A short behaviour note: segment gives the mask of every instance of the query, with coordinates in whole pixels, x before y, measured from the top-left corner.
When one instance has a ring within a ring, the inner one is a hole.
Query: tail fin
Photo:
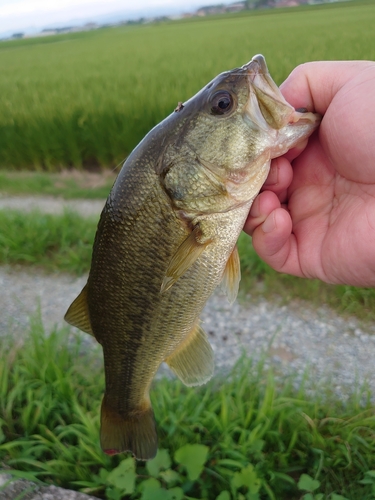
[[[101,446],[104,452],[109,455],[130,451],[139,460],[148,460],[154,458],[157,452],[157,436],[154,417],[152,409],[150,405],[146,410],[131,418],[126,419],[116,412],[113,411],[106,403],[106,398],[104,397],[101,410],[101,429],[100,436]]]

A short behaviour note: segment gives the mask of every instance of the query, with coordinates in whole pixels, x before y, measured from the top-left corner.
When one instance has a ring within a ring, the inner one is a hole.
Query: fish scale
[[[146,460],[155,456],[157,449],[156,427],[149,397],[150,385],[161,363],[165,361],[176,375],[187,385],[198,385],[206,382],[213,374],[214,358],[212,349],[200,324],[199,317],[206,301],[221,282],[231,302],[236,298],[240,276],[239,258],[235,245],[254,199],[268,175],[271,158],[279,156],[311,134],[319,125],[319,117],[311,112],[298,112],[286,102],[270,76],[263,56],[255,56],[248,64],[220,75],[153,129],[129,156],[118,176],[101,215],[93,248],[92,262],[87,284],[64,316],[68,322],[95,336],[103,348],[106,385],[101,412],[101,446],[107,454],[129,451],[138,459]]]

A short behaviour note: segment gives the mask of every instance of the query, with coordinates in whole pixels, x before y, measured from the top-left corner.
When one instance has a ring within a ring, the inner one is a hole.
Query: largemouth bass
[[[231,302],[236,298],[240,276],[240,267],[236,243],[253,201],[266,179],[272,159],[283,154],[313,132],[319,123],[319,117],[311,112],[297,111],[287,103],[270,76],[263,56],[257,55],[246,65],[219,75],[187,102],[179,104],[173,113],[149,132],[126,160],[108,197],[99,222],[93,249],[91,268],[86,286],[67,311],[65,318],[69,323],[93,335],[103,347],[106,385],[101,412],[101,446],[108,455],[130,450],[137,459],[147,460],[155,456],[157,449],[157,435],[149,395],[150,385],[161,363],[165,361],[176,375],[188,386],[203,384],[213,375],[214,355],[205,333],[200,325],[199,317],[206,301],[221,282]]]

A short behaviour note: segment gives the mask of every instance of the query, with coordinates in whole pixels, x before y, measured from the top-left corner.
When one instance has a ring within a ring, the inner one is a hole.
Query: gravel
[[[26,212],[36,209],[46,213],[58,215],[63,213],[66,210],[74,211],[83,216],[95,216],[100,214],[104,204],[104,200],[66,200],[62,198],[49,196],[44,197],[24,196],[16,196],[8,197],[5,195],[0,193],[0,209],[13,209],[22,210]]]
[[[5,475],[0,475],[0,500],[79,500],[98,500],[94,497],[70,490],[66,490],[55,486],[41,486],[26,480],[20,480],[12,481],[9,475],[3,474]]]
[[[344,319],[325,307],[314,309],[304,303],[295,301],[287,305],[279,305],[263,299],[253,300],[250,295],[242,302],[237,301],[231,306],[223,295],[215,293],[208,302],[201,317],[203,327],[206,331],[215,353],[216,369],[218,373],[227,372],[244,352],[256,360],[266,355],[266,366],[272,364],[280,374],[295,374],[297,385],[309,366],[310,383],[319,387],[330,384],[330,389],[342,399],[346,399],[357,386],[367,382],[375,395],[375,325],[364,326],[356,319]],[[47,333],[53,328],[65,326],[63,317],[68,307],[86,283],[86,277],[75,278],[59,274],[39,274],[32,270],[0,267],[0,289],[7,292],[0,295],[0,336],[11,335],[15,341],[22,339],[29,331],[30,318],[40,313]],[[85,335],[87,342],[91,341],[91,336]]]

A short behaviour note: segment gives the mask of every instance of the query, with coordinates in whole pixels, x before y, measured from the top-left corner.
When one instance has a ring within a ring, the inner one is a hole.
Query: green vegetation
[[[255,365],[244,358],[225,380],[225,386],[218,376],[209,384],[200,388],[186,388],[179,381],[163,379],[155,383],[151,393],[160,438],[159,455],[147,464],[121,456],[109,457],[101,452],[98,441],[100,405],[104,384],[98,348],[87,344],[91,339],[73,336],[67,328],[46,336],[40,321],[34,318],[29,335],[24,345],[2,342],[0,376],[0,459],[16,475],[83,491],[111,500],[124,498],[159,499],[195,499],[310,500],[369,500],[374,498],[375,470],[375,418],[366,391],[358,392],[345,406],[328,394],[313,393],[302,385],[297,392],[293,387],[293,379],[281,380],[270,372],[266,373],[262,364]]]
[[[39,266],[49,271],[62,271],[77,274],[88,272],[91,259],[92,246],[97,224],[97,218],[85,219],[69,211],[60,216],[45,214],[35,211],[27,214],[11,210],[0,210],[0,264],[18,264]],[[287,302],[294,298],[303,299],[318,306],[323,303],[341,312],[356,315],[362,320],[370,321],[375,319],[375,312],[373,308],[375,297],[375,289],[359,288],[343,285],[338,286],[328,285],[317,280],[308,280],[280,274],[273,270],[258,257],[251,244],[251,239],[243,233],[238,244],[241,260],[242,273],[241,290],[242,297],[249,293],[253,296],[263,295]]]
[[[159,432],[160,448],[157,458],[145,464],[123,455],[110,457],[102,453],[99,444],[100,402],[104,387],[100,346],[92,346],[90,336],[74,336],[69,328],[46,335],[39,319],[33,319],[27,340],[22,344],[0,339],[0,461],[7,474],[79,490],[110,500],[128,498],[147,500],[211,499],[216,500],[375,500],[375,415],[366,389],[358,390],[344,405],[328,392],[319,394],[303,383],[297,390],[295,381],[266,371],[263,364],[243,359],[223,382],[218,375],[209,385],[196,389],[184,387],[179,381],[163,379],[155,382],[151,395]],[[152,126],[173,110],[177,102],[187,99],[219,72],[242,64],[259,52],[266,56],[272,75],[279,84],[298,63],[314,59],[375,59],[373,36],[374,2],[367,1],[176,22],[0,43],[0,66],[7,69],[0,74],[0,169],[0,191],[12,194],[46,194],[68,198],[105,198],[114,178],[108,177],[100,186],[94,177],[48,174],[4,173],[11,168],[54,172],[69,167],[92,169],[117,166]],[[68,212],[61,216],[1,210],[0,215],[0,264],[21,264],[80,274],[88,271],[97,221]],[[242,270],[242,293],[274,295],[286,301],[294,297],[325,304],[373,321],[375,290],[341,286],[328,286],[316,280],[304,280],[275,273],[256,256],[248,237],[242,235],[239,242]]]
[[[74,166],[79,167],[114,166],[121,162],[150,129],[174,109],[178,101],[184,101],[220,72],[245,63],[256,53],[264,53],[274,79],[280,83],[297,64],[314,59],[375,59],[375,47],[373,41],[373,24],[375,6],[373,2],[346,2],[342,4],[256,12],[197,20],[98,30],[93,32],[0,43],[0,67],[5,68],[0,77],[0,164],[1,168],[53,170]]]
[[[42,172],[10,172],[0,171],[0,193],[5,193],[8,195],[44,195],[59,196],[68,199],[80,198],[91,199],[106,199],[114,181],[115,177],[115,173],[110,171],[106,171],[97,174],[80,171],[65,171],[57,174]]]
[[[0,264],[30,264],[40,266],[48,270],[57,270],[79,274],[86,272],[89,268],[93,243],[97,221],[92,219],[82,219],[72,212],[67,212],[60,216],[55,216],[34,211],[27,214],[18,211],[2,210],[0,214]]]

